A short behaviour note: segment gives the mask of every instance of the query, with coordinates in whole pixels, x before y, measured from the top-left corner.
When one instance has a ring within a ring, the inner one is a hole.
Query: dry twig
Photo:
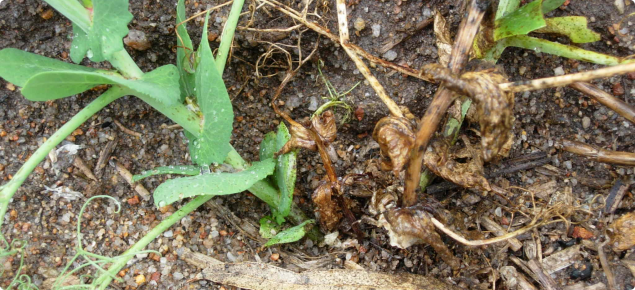
[[[613,110],[631,122],[635,124],[635,108],[621,100],[601,90],[592,84],[580,82],[577,82],[568,86],[579,91],[591,97],[595,100]]]
[[[608,150],[601,148],[588,144],[580,142],[567,140],[562,140],[563,149],[569,152],[587,157],[597,162],[608,163],[630,166],[635,166],[635,153],[618,151]]]
[[[119,128],[121,130],[125,133],[129,135],[135,136],[135,137],[139,138],[143,135],[141,133],[137,132],[136,132],[125,127],[118,121],[117,120],[113,120],[113,121]]]

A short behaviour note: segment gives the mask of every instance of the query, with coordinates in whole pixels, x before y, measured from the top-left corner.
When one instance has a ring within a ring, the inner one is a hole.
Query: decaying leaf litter
[[[569,179],[569,184],[571,185],[572,191],[575,189],[577,185],[579,187],[579,184],[574,184],[575,182],[573,180],[580,179],[579,182],[582,183],[583,181],[581,180],[582,178],[576,178],[577,176],[574,175],[573,178],[571,178],[571,172],[576,170],[569,169],[569,167],[573,167],[573,166],[569,166],[564,162],[558,162],[558,164],[553,164],[553,160],[551,166],[556,168],[550,168],[551,167],[541,169],[541,172],[549,174],[545,174],[543,176],[537,176],[537,174],[542,174],[542,173],[534,173],[533,177],[531,174],[528,177],[524,174],[521,177],[518,178],[522,181],[526,182],[527,179],[538,179],[540,181],[540,177],[548,176],[559,181],[558,182],[562,182],[562,179],[560,178]],[[505,211],[509,213],[515,213],[516,214],[515,218],[512,218],[509,215],[503,215],[505,218],[508,219],[508,223],[513,224],[514,221],[520,219],[522,221],[522,215],[524,212],[525,214],[529,213],[530,215],[529,217],[525,217],[531,219],[533,216],[531,214],[536,214],[535,209],[539,207],[534,207],[533,208],[530,206],[527,209],[521,210],[516,213],[514,210],[517,210],[511,207],[511,205],[508,205],[495,203],[490,205],[490,208],[487,208],[487,199],[490,199],[490,197],[482,197],[477,194],[469,194],[468,192],[466,195],[474,197],[475,196],[479,198],[482,198],[481,203],[484,203],[479,205],[480,207],[483,207],[488,209],[485,209],[485,212],[494,210],[493,211],[494,216],[496,216],[495,218],[498,222],[501,223],[502,217],[498,217],[496,210],[493,209],[498,209],[500,207],[501,211]],[[536,134],[540,134],[540,132],[552,132],[551,134],[558,134],[553,132],[556,132],[556,130],[553,127],[564,127],[564,125],[561,123],[562,121],[560,117],[553,117],[555,121],[550,121],[553,122],[550,125],[553,126],[551,129],[545,129],[546,128],[541,126],[535,125],[532,127],[531,123],[530,125],[526,125],[525,122],[521,120],[521,124],[525,124],[520,134],[515,134],[518,139],[518,136],[521,136],[521,139],[524,138],[522,136],[526,136],[527,139],[530,140],[530,138],[533,134],[535,138],[537,135]],[[358,259],[362,256],[361,254],[364,251],[361,250],[361,247],[363,247],[366,250],[369,248],[377,247],[375,248],[376,252],[375,253],[382,253],[382,254],[374,254],[377,255],[383,255],[384,252],[390,252],[391,256],[395,256],[392,253],[397,253],[399,255],[399,252],[395,249],[385,246],[384,247],[379,247],[376,244],[378,244],[376,241],[371,241],[373,244],[368,244],[360,246],[360,248],[354,247],[358,254],[357,255],[351,255],[350,259],[346,259],[350,261],[350,260]],[[616,135],[619,140],[613,141],[614,143],[613,148],[610,149],[621,149],[619,151],[629,151],[632,152],[632,148],[628,147],[628,137],[623,137],[628,136],[628,127],[625,128],[620,127],[620,130],[616,130],[618,132],[614,134],[618,134]],[[611,181],[612,178],[614,181],[615,177],[609,175],[606,175],[606,171],[612,172],[617,176],[619,176],[619,171],[621,169],[625,171],[624,175],[628,174],[628,168],[621,168],[617,167],[617,169],[614,168],[599,167],[599,168],[593,168],[596,169],[597,172],[595,174],[588,174],[588,172],[584,172],[586,175],[591,178],[596,178],[599,177],[598,179],[605,178]],[[138,122],[145,122],[142,120],[141,116],[146,115],[146,114],[153,114],[151,112],[146,112],[147,109],[144,110],[143,108],[132,108],[131,112],[132,112],[131,116],[135,116],[133,118],[135,121],[129,121],[129,123],[124,122],[128,127],[131,127],[135,129],[135,131],[142,131],[142,128],[133,124]],[[436,255],[434,251],[428,251],[427,248],[414,248],[418,250],[413,251],[417,253],[404,252],[401,255],[404,255],[404,253],[407,255],[411,255],[410,257],[415,257],[416,259],[417,255],[421,255],[421,252],[423,252],[423,255],[427,256],[428,259],[433,259],[434,260]],[[339,153],[338,155],[344,155],[346,158],[348,154],[345,152],[349,146],[337,146],[337,145],[349,145],[356,146],[352,144],[359,144],[359,139],[353,137],[352,140],[357,142],[351,142],[350,141],[346,143],[335,144],[335,147],[336,154]],[[541,142],[533,143],[530,141],[524,143],[522,142],[516,144],[517,148],[522,148],[523,146],[528,146],[527,151],[524,152],[531,152],[531,149],[540,148],[541,146],[537,146]],[[376,114],[374,111],[381,110],[378,105],[375,110],[371,106],[370,109],[367,107],[365,108],[365,111],[367,114],[365,114],[366,117],[368,117],[370,124],[374,124],[375,122],[371,122],[370,119],[373,118],[372,114]],[[123,158],[127,158],[124,163],[126,165],[127,162],[127,166],[131,166],[132,164],[137,164],[136,166],[138,166],[139,159],[135,159],[135,157],[125,157],[125,155],[130,155],[130,154],[123,154],[124,156]],[[421,116],[423,112],[421,111],[426,108],[426,106],[419,105],[420,107],[417,109],[417,105],[414,106],[409,106],[415,115]],[[566,103],[566,101],[563,101],[567,96],[562,97],[565,91],[562,90],[555,90],[555,94],[557,95],[559,93],[561,96],[559,99],[556,100],[558,101],[557,105],[560,106],[562,104]],[[425,270],[421,271],[421,265],[425,265],[424,268],[427,269],[428,265],[432,265],[432,263],[436,263],[431,260],[430,264],[426,262],[424,264],[421,264],[423,260],[419,260],[419,266],[420,267],[418,271],[417,270],[409,270],[417,273],[426,272]],[[123,197],[126,196],[126,194],[129,194],[130,188],[123,185],[123,184],[119,185],[119,189]],[[487,274],[471,274],[471,276],[466,277],[480,281],[478,275],[485,275],[485,278],[483,278],[481,276],[482,282],[485,283],[487,281]],[[540,114],[540,110],[543,110],[542,113],[544,117],[545,112],[544,108],[541,109],[538,105],[538,112],[531,112],[531,106],[526,108],[528,115],[535,115]],[[267,81],[271,82],[269,91],[274,91],[277,86],[275,80],[257,80],[261,82],[267,82]],[[406,262],[405,259],[408,259],[408,257],[400,260],[403,261],[403,266],[405,269],[414,269],[412,267],[408,267],[408,264],[416,264],[416,260],[413,262],[411,259],[409,263]],[[384,79],[385,76],[378,73],[374,73],[380,80],[380,82],[384,84],[384,86],[387,86],[385,84],[390,84],[391,82],[389,81],[386,82]],[[296,113],[297,111],[292,111],[295,114],[291,116],[294,116],[294,118],[302,118],[306,116],[309,116],[308,112],[307,114],[300,112]],[[545,97],[539,96],[542,97],[541,100],[545,100],[545,103],[548,103],[553,105],[551,100],[552,96],[550,95]],[[108,133],[108,130],[116,130],[114,128],[110,129],[107,125],[105,128],[94,129],[94,132],[99,132],[103,130]],[[599,108],[601,106],[595,105],[588,99],[583,99],[585,103],[591,103],[590,107]],[[437,212],[440,208],[444,210],[452,210],[452,206],[444,206],[436,208]],[[566,112],[564,117],[564,121],[568,121],[568,124],[571,125],[573,121],[570,119],[568,115],[566,115]],[[165,135],[168,136],[168,140],[170,139],[169,136],[174,133],[172,131],[169,131],[164,133],[159,133],[158,135]],[[563,133],[561,137],[569,137],[574,136],[575,138],[578,138],[578,141],[580,137],[575,137],[576,134],[572,133],[568,135]],[[365,5],[362,3],[360,6],[357,7],[353,5],[352,8],[349,7],[349,9],[359,9],[363,11],[363,6]],[[316,172],[324,172],[318,169],[321,166],[318,162],[314,167]],[[392,188],[393,193],[396,193],[397,195],[400,198],[399,192],[401,191],[398,188]],[[460,282],[466,283],[467,285],[472,285],[468,283],[474,283],[474,281],[471,280],[460,280]],[[575,64],[564,62],[564,65],[566,68],[573,67]],[[258,97],[258,94],[256,92],[252,93],[253,97],[246,96],[246,98],[253,99]],[[3,126],[3,130],[6,130],[7,133],[15,133],[13,131],[10,131],[11,128],[6,129],[5,126],[8,127],[8,125]],[[458,199],[454,201],[451,201],[451,203],[458,203],[461,204],[463,202],[463,199]],[[338,136],[339,139],[347,138],[345,134],[339,133]],[[625,207],[622,206],[621,212],[628,211],[628,204]],[[292,81],[292,85],[296,86],[301,83],[298,83],[297,79]],[[527,100],[530,97],[524,98],[524,96],[519,97],[527,103],[528,101],[530,105],[530,101]],[[120,142],[117,150],[122,150],[122,152],[125,152],[125,149],[120,148],[122,147],[122,144]],[[355,129],[351,129],[352,125],[347,128],[345,127],[345,130],[355,132]],[[285,94],[284,97],[281,99],[284,100],[288,104],[289,102],[288,98],[283,98],[290,94]],[[599,128],[597,129],[599,131],[600,128],[603,128],[600,124],[593,124],[594,127],[596,126]],[[552,58],[546,57],[548,61],[556,62],[555,58],[553,59]],[[33,110],[32,105],[23,104],[23,105],[30,109]],[[344,175],[343,172],[346,172],[346,170],[343,170],[341,168],[337,168],[338,171],[343,171],[339,174]],[[381,243],[386,243],[385,236],[383,240],[381,238],[379,240],[381,246]],[[605,143],[602,143],[603,142],[601,138],[599,142],[597,139],[595,141],[598,142],[598,144],[605,145]],[[557,189],[556,192],[562,191],[565,192],[566,195],[567,190],[564,190],[562,188]],[[496,272],[492,270],[491,272],[484,272],[489,273],[489,275],[497,275],[495,274]],[[627,83],[622,85],[625,86],[626,91],[628,92],[629,88]],[[595,121],[597,119],[598,121],[603,119],[598,119],[596,117],[595,114],[589,116],[592,116]],[[357,203],[362,203],[366,201],[364,199],[357,200]],[[236,86],[240,86],[244,80],[240,79],[241,82],[236,83]],[[16,141],[4,141],[3,142],[8,142],[6,144],[10,144],[12,145],[17,143],[9,143],[9,142],[16,142]],[[551,71],[543,72],[546,74],[544,76],[548,76],[551,73]],[[100,122],[95,122],[95,126],[90,128],[97,128],[97,125],[99,125]],[[570,98],[575,99],[575,102],[577,102],[580,97],[578,94],[576,98]],[[628,80],[628,78],[625,78],[619,82],[623,83]],[[410,44],[411,46],[416,44],[418,46],[421,44],[416,42]],[[596,271],[600,271],[596,269],[601,269],[601,267],[598,265],[595,267]],[[176,146],[171,146],[172,148],[178,148],[179,146],[178,143],[176,143]],[[402,3],[401,5],[414,5],[412,3],[406,3],[406,4]],[[150,61],[147,62],[151,65],[151,56],[147,56]],[[347,255],[342,256],[340,253],[340,257],[342,260],[345,260],[343,258],[346,257]],[[367,30],[365,31],[362,29],[362,36],[364,32],[370,33],[370,31]],[[362,48],[364,43],[355,41],[357,44],[362,45]],[[342,88],[347,88],[346,83],[342,84]],[[457,20],[461,18],[454,19],[455,25],[458,24]],[[285,108],[293,108],[293,106],[289,106],[285,104]],[[529,196],[523,196],[526,200],[530,200]],[[588,224],[582,224],[581,226],[588,228]],[[238,58],[244,59],[245,57],[240,55],[237,56]],[[365,7],[369,7],[371,10],[372,8],[377,8],[371,5]],[[239,129],[237,130],[241,134],[241,131],[245,131],[245,129]],[[587,140],[592,137],[581,137],[584,138],[583,140]],[[248,114],[245,114],[243,117],[249,119]],[[575,106],[576,103],[573,103],[574,105],[565,108],[577,107]],[[100,116],[100,118],[107,118],[111,116],[106,115],[105,117]],[[377,158],[379,153],[377,149],[375,150]],[[341,237],[343,239],[347,237],[343,233]],[[545,246],[550,245],[550,243],[543,242]],[[551,252],[557,251],[559,249],[553,248]],[[577,165],[579,162],[577,160],[573,159],[575,163]],[[372,130],[366,132],[369,135],[372,133]],[[523,186],[527,184],[517,183],[518,185]],[[269,100],[264,101],[261,104],[266,104]],[[458,249],[456,251],[465,251],[465,249]],[[310,70],[310,73],[314,73],[315,69]],[[264,132],[269,131],[269,128],[264,127],[268,129],[263,130]],[[326,68],[329,68],[329,63],[326,63]],[[434,87],[431,87],[430,92],[433,92]],[[579,104],[581,108],[584,108],[581,102]],[[333,27],[332,31],[336,31],[337,28]],[[610,120],[615,123],[614,119],[607,119],[605,120]],[[342,163],[346,164],[345,158],[339,157],[345,160]],[[367,35],[369,39],[373,39],[370,35]],[[157,141],[161,139],[157,137],[154,137],[154,139],[157,139]],[[480,143],[478,141],[472,142],[474,144]],[[342,233],[346,232],[346,229],[341,230]],[[578,15],[580,14],[579,11],[574,11]],[[335,21],[335,17],[329,18],[332,19],[332,21]],[[159,126],[155,124],[154,128],[158,128]],[[139,168],[148,168],[148,166],[144,166]],[[392,178],[388,177],[386,179],[390,181]],[[236,210],[240,212],[239,206],[236,206],[238,208]],[[552,231],[551,235],[547,235],[553,237],[554,235]],[[540,238],[542,236],[542,232],[537,238]],[[496,259],[493,260],[498,263],[500,261]],[[395,5],[395,7],[400,7],[400,5],[393,4]],[[605,110],[604,114],[608,114],[608,111]],[[249,136],[249,134],[242,133],[243,135]],[[534,182],[539,185],[541,183],[536,181]],[[554,203],[547,204],[547,208],[549,205],[553,205]],[[462,233],[468,232],[467,230],[464,232],[463,231],[458,231]],[[593,258],[593,253],[588,255]],[[337,49],[333,49],[329,51],[337,51]],[[421,66],[413,65],[413,67],[421,67]],[[548,248],[546,250],[547,253],[550,253]],[[606,91],[611,91],[611,89],[605,89]],[[151,127],[149,123],[145,126]],[[534,128],[532,130],[527,130],[528,128]],[[473,140],[478,140],[478,138],[472,138]],[[156,145],[156,148],[160,147],[161,145]],[[331,7],[332,10],[335,10],[335,7]],[[619,141],[622,141],[624,144],[620,144]],[[523,237],[523,240],[527,240],[526,237]],[[452,242],[448,242],[449,245],[452,245]],[[530,64],[525,64],[531,68]],[[601,272],[597,272],[598,274],[595,275],[600,275]],[[81,183],[76,186],[79,186],[81,188]],[[560,236],[567,237],[567,235],[562,235]],[[177,278],[179,275],[172,275],[177,276],[173,278]],[[349,64],[349,67],[352,67],[352,64]],[[532,72],[537,74],[541,72]],[[245,111],[249,111],[249,108],[247,108]],[[478,126],[474,126],[473,128],[478,128]],[[90,160],[94,158],[85,158]],[[149,162],[158,162],[155,160]],[[71,179],[72,176],[69,176],[68,179]],[[249,254],[246,255],[249,260]],[[236,70],[240,70],[240,68],[236,68]],[[554,153],[549,152],[553,156]],[[160,160],[157,164],[161,164]],[[397,74],[396,77],[401,77]],[[335,82],[335,85],[338,85],[337,82]],[[521,114],[524,111],[521,109]],[[399,258],[397,258],[397,261],[400,261]],[[397,264],[397,267],[399,267],[400,264]],[[443,269],[443,264],[440,264]],[[492,266],[491,269],[496,269]],[[601,111],[601,109],[597,109],[598,111]],[[351,134],[351,136],[354,136],[355,134]],[[365,142],[368,142],[369,140],[365,140]],[[7,170],[5,172],[12,172]],[[578,196],[580,193],[576,192]],[[626,134],[626,135],[620,135],[619,134]],[[557,155],[559,160],[560,156]],[[572,7],[574,4],[570,4]],[[357,13],[363,13],[363,12],[357,12]],[[264,24],[262,27],[266,27]],[[16,100],[18,100],[18,97],[16,97]],[[304,109],[300,108],[300,111]],[[578,112],[581,112],[580,108]],[[580,124],[577,124],[579,128]],[[523,131],[526,133],[523,135]],[[609,140],[615,139],[615,137]],[[239,140],[239,138],[236,138],[236,140]],[[542,141],[548,143],[548,141]],[[545,151],[551,151],[546,149]],[[109,170],[107,168],[105,169],[107,171]],[[580,220],[584,220],[584,217]],[[170,242],[166,241],[166,244]],[[557,226],[555,229],[558,230]],[[544,55],[540,57],[545,57]],[[515,65],[510,67],[515,67]],[[328,72],[326,72],[328,77]],[[627,98],[625,100],[630,100]],[[363,102],[358,102],[363,104]],[[616,115],[611,115],[611,116],[616,116]],[[8,137],[13,137],[13,135]],[[125,141],[130,143],[130,141]],[[312,192],[307,190],[307,192]],[[565,198],[565,201],[568,200]],[[354,18],[354,16],[350,18]],[[116,118],[120,120],[122,119]],[[619,121],[617,123],[621,123]],[[520,151],[523,152],[522,149]],[[90,157],[90,155],[86,155]],[[360,163],[364,163],[360,161]],[[340,167],[342,167],[340,163]],[[578,188],[578,190],[582,190]],[[607,195],[605,191],[605,195]],[[200,223],[204,225],[204,223]],[[572,225],[572,227],[576,227]],[[558,229],[562,231],[562,229]],[[472,155],[473,158],[475,157]],[[404,9],[406,6],[404,6]],[[609,49],[611,46],[609,46]],[[531,71],[531,69],[528,70]],[[345,72],[346,70],[343,70]],[[254,80],[254,82],[257,82]],[[247,93],[249,90],[247,90]],[[517,98],[519,98],[518,95]],[[354,104],[355,102],[352,102]],[[600,115],[603,113],[600,113]],[[130,117],[127,118],[130,119]],[[364,141],[364,139],[361,140]],[[546,147],[548,149],[549,147]],[[340,153],[343,151],[343,153]],[[596,165],[598,167],[599,165]],[[536,172],[539,170],[536,170]],[[566,176],[568,174],[569,176]],[[115,187],[118,187],[115,185]],[[569,193],[569,195],[572,193]],[[568,197],[570,199],[571,197]],[[457,225],[460,228],[460,226]],[[557,237],[558,235],[555,235]],[[174,246],[175,248],[178,248]],[[232,254],[235,255],[235,253]],[[231,260],[231,258],[228,257]],[[133,274],[130,275],[133,276]],[[118,114],[118,113],[113,114]],[[357,150],[357,149],[352,149]]]

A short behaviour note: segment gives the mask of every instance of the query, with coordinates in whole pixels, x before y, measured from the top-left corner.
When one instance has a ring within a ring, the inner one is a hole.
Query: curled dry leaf
[[[454,270],[458,270],[460,266],[460,262],[448,248],[442,240],[440,236],[435,230],[434,224],[431,221],[428,214],[422,206],[415,206],[406,208],[390,208],[385,213],[380,216],[379,221],[388,231],[392,246],[403,248],[411,247],[411,245],[424,243],[432,246],[439,256]]]
[[[468,147],[468,151],[472,151],[471,156],[467,156],[464,152],[460,152],[456,155],[450,154],[448,143],[443,141],[435,140],[428,148],[424,156],[424,165],[428,168],[435,174],[458,185],[468,188],[474,188],[485,191],[491,191],[491,187],[484,175],[481,157],[476,150],[469,150],[470,146],[466,143]],[[467,163],[461,163],[454,160],[453,157],[472,157]]]
[[[292,138],[287,142],[277,154],[279,155],[287,153],[296,148],[304,148],[313,151],[317,151],[317,146],[308,129],[304,126],[298,123],[292,122],[289,130]],[[333,114],[330,110],[325,112],[320,116],[316,117],[311,121],[313,129],[315,130],[322,139],[325,144],[329,144],[335,140],[337,133],[335,119]]]
[[[315,211],[318,213],[319,217],[318,219],[321,227],[327,232],[331,232],[339,222],[342,217],[341,210],[338,204],[333,197],[333,191],[332,186],[334,185],[330,182],[322,182],[314,192],[312,196],[312,199],[315,205]]]
[[[443,66],[447,66],[450,60],[450,56],[452,51],[452,40],[448,26],[446,21],[442,14],[438,10],[435,11],[434,26],[434,31],[436,38],[436,43],[438,51],[439,60],[439,64]]]
[[[381,154],[383,158],[382,163],[383,169],[392,169],[393,172],[397,177],[408,160],[411,150],[414,145],[415,137],[411,123],[405,118],[389,116],[383,118],[377,123],[373,132],[373,138],[377,141],[380,146]]]
[[[312,125],[315,130],[326,144],[333,142],[335,140],[337,133],[336,124],[334,114],[329,110],[316,117],[312,119]]]
[[[511,131],[514,120],[513,112],[514,102],[514,97],[513,93],[505,92],[499,89],[498,84],[508,81],[497,69],[487,69],[476,72],[469,72],[462,75],[461,79],[468,82],[470,86],[470,96],[474,101],[476,105],[476,111],[480,127],[481,139],[481,143],[483,150],[483,156],[486,161],[493,159],[502,150],[512,137]]]
[[[613,222],[610,227],[609,235],[611,239],[611,244],[614,251],[622,251],[627,250],[635,246],[635,212],[625,214],[618,219]]]

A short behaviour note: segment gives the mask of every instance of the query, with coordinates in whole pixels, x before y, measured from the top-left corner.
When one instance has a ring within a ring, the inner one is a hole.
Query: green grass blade
[[[187,31],[186,23],[183,23],[176,28],[178,34],[177,39],[177,65],[180,75],[181,99],[183,100],[187,97],[193,95],[195,84],[195,77],[191,70],[190,56],[194,53],[191,39]],[[176,23],[177,25],[187,19],[186,18],[184,0],[179,0],[177,4],[177,8]],[[185,69],[187,66],[188,70]]]
[[[63,15],[70,20],[80,28],[86,32],[90,29],[91,23],[90,14],[88,10],[77,1],[61,0],[43,0],[46,2]]]
[[[200,174],[200,167],[191,165],[184,165],[180,166],[168,166],[158,167],[151,170],[145,171],[137,175],[133,175],[132,182],[136,182],[140,180],[151,176],[163,174],[177,174],[188,175],[192,176]]]
[[[184,198],[202,195],[226,195],[241,192],[248,189],[258,181],[263,179],[272,174],[275,167],[275,163],[273,159],[268,159],[260,162],[254,162],[252,166],[243,171],[234,173],[215,173],[199,175],[191,177],[186,177],[169,180],[160,185],[154,192],[154,197],[155,205],[161,207],[167,205]]]
[[[219,48],[217,54],[216,59],[216,63],[219,73],[222,77],[229,53],[234,36],[234,34],[238,21],[244,2],[244,0],[234,0],[230,13],[226,22],[221,36],[221,40]]]

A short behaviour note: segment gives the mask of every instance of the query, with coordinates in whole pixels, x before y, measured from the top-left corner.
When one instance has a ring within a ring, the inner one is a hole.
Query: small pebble
[[[277,261],[280,257],[279,253],[273,253],[270,258],[271,258],[272,261]]]
[[[132,29],[124,39],[124,43],[128,46],[141,51],[146,50],[151,47],[151,43],[150,42],[147,38],[145,33],[142,31]]]
[[[584,129],[586,129],[590,127],[591,123],[591,121],[589,117],[584,117],[582,120],[582,125]]]
[[[564,164],[567,169],[570,170],[572,169],[572,162],[570,161],[565,161]]]
[[[173,237],[173,231],[170,230],[163,233],[164,237],[170,238]]]
[[[138,285],[144,284],[146,281],[145,275],[141,274],[135,277],[135,283]]]
[[[397,52],[396,52],[393,50],[388,50],[383,56],[383,58],[389,61],[394,61],[397,57]]]
[[[554,73],[556,76],[560,76],[565,74],[564,70],[562,66],[560,66],[554,69]]]
[[[380,36],[381,32],[381,25],[379,24],[374,24],[371,26],[372,32],[372,34],[375,38]]]
[[[178,281],[178,280],[182,280],[184,277],[184,275],[183,274],[179,272],[175,272],[173,275],[173,278]]]
[[[615,96],[621,96],[626,92],[621,84],[622,83],[615,83],[612,88],[612,91]]]
[[[316,97],[315,96],[311,96],[309,102],[308,110],[313,111],[317,110],[318,106],[318,101]]]

